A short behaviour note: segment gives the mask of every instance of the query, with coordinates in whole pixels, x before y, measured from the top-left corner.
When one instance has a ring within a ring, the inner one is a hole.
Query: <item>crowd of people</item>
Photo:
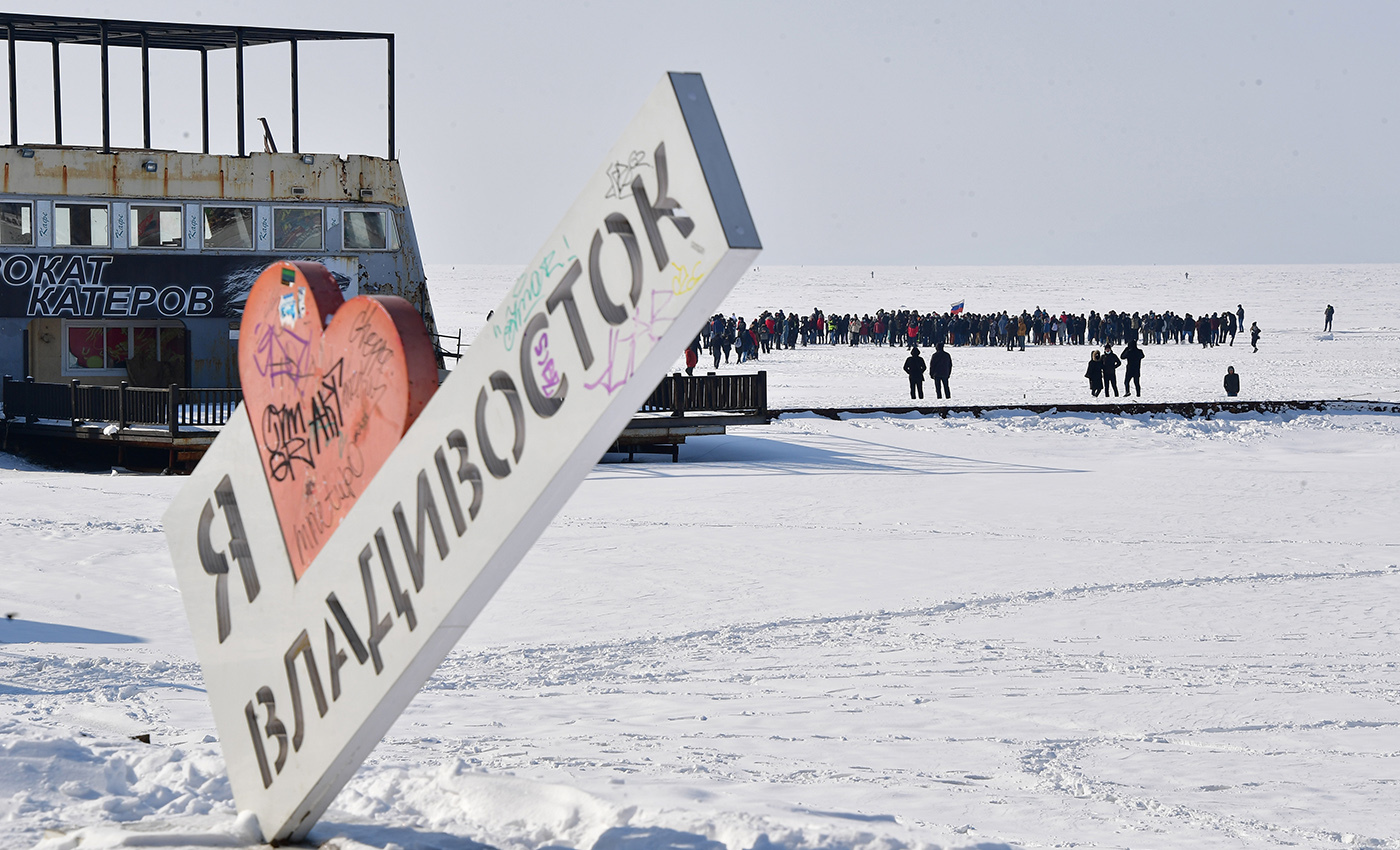
[[[734,356],[741,365],[777,349],[827,345],[904,347],[911,349],[904,368],[910,379],[911,398],[921,398],[924,374],[934,379],[938,398],[952,397],[947,385],[952,365],[946,347],[995,346],[1024,351],[1026,346],[1061,345],[1094,346],[1085,374],[1092,396],[1119,396],[1118,367],[1123,366],[1123,394],[1141,395],[1142,346],[1177,344],[1232,347],[1245,326],[1245,310],[1242,304],[1233,309],[1194,315],[1170,311],[1057,313],[1037,307],[1034,311],[975,313],[960,310],[945,313],[879,309],[873,314],[828,314],[818,309],[807,315],[767,309],[751,320],[737,315],[713,315],[686,352],[687,371],[692,373],[703,351],[710,353],[716,370]],[[1231,396],[1239,393],[1239,377],[1231,366],[1224,383]],[[1256,353],[1262,332],[1256,321],[1248,325],[1249,343]],[[926,367],[919,352],[919,346],[935,348]],[[1330,330],[1333,308],[1329,304],[1325,312],[1326,328]]]
[[[741,364],[771,350],[821,345],[934,346],[995,346],[1024,350],[1026,345],[1125,345],[1130,339],[1140,345],[1163,344],[1197,344],[1207,347],[1232,344],[1245,325],[1245,310],[1241,304],[1235,309],[1199,315],[1162,312],[1091,311],[1086,314],[1056,313],[1038,308],[1032,311],[990,313],[895,311],[878,310],[873,314],[828,314],[816,309],[809,315],[767,311],[747,322],[743,317],[715,315],[701,332],[695,348],[711,352],[716,368],[734,353]],[[1251,325],[1251,336],[1257,341],[1257,324]]]

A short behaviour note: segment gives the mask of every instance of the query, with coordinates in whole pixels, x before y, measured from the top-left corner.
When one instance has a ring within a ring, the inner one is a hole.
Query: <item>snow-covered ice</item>
[[[325,847],[710,850],[1019,846],[1158,847],[1400,847],[1400,563],[1397,531],[1400,415],[1341,410],[1187,420],[1172,416],[857,416],[839,422],[805,415],[687,443],[682,461],[599,465],[312,834]],[[0,454],[0,528],[5,536],[0,637],[0,847],[255,846],[255,826],[235,811],[158,519],[182,482],[168,477],[52,472]],[[965,297],[969,309],[1225,310],[1240,302],[1267,332],[1260,350],[1148,347],[1143,400],[1218,399],[1225,365],[1237,365],[1251,398],[1400,398],[1400,266],[946,270],[758,268],[742,281],[724,310],[938,308]],[[898,349],[826,347],[765,356],[773,407],[907,404]],[[1081,348],[953,350],[958,402],[1085,401]],[[441,325],[475,334],[515,270],[430,268]],[[1320,311],[1337,305],[1336,332],[1323,339]]]

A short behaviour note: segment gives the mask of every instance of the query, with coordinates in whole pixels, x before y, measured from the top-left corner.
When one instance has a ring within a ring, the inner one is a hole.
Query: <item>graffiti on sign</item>
[[[633,150],[625,162],[617,161],[608,166],[607,173],[609,180],[609,187],[604,198],[626,199],[631,197],[631,189],[633,182],[637,177],[640,169],[652,167],[646,160],[646,152],[641,150]]]
[[[688,267],[674,262],[670,265],[676,271],[672,278],[672,292],[676,295],[683,295],[698,286],[704,275],[700,270],[703,260],[697,260]]]
[[[557,280],[566,267],[577,259],[571,252],[565,257],[561,251],[551,250],[546,253],[536,268],[530,269],[519,277],[510,292],[507,303],[501,307],[501,315],[491,325],[493,336],[501,341],[506,351],[512,351],[526,319],[543,296],[547,285]],[[566,237],[563,241],[565,251],[571,251]],[[562,261],[555,256],[563,256]]]
[[[282,262],[269,267],[253,284],[240,329],[240,371],[245,377],[245,403],[258,440],[260,457],[295,577],[300,578],[358,497],[362,479],[372,477],[437,388],[437,374],[431,344],[420,317],[406,301],[395,296],[361,296],[345,302],[331,273],[319,264]]]

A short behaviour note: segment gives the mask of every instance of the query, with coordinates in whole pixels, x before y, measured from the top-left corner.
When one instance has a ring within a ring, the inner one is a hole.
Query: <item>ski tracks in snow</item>
[[[1298,641],[1296,650],[1249,637],[1252,628],[1273,630],[1274,623],[1239,624],[1238,633],[1205,632],[1188,638],[1134,633],[1044,639],[1040,620],[1123,611],[1200,607],[1228,610],[1238,595],[1316,596],[1327,586],[1346,585],[1348,596],[1392,592],[1400,568],[1199,576],[1074,587],[977,597],[900,610],[781,620],[590,644],[495,647],[453,652],[420,698],[426,715],[448,702],[468,708],[455,716],[465,735],[425,738],[422,755],[438,754],[491,773],[516,771],[595,781],[666,783],[694,774],[727,784],[788,787],[794,798],[824,800],[831,788],[845,788],[835,799],[907,800],[862,814],[913,822],[961,797],[1017,811],[1016,799],[1047,789],[1060,796],[1071,820],[1116,832],[1264,839],[1277,845],[1393,846],[1393,818],[1378,801],[1395,788],[1379,738],[1400,727],[1400,676],[1385,651],[1385,629],[1348,629],[1354,651],[1337,652],[1321,634],[1269,635]],[[1216,776],[1193,785],[1184,767],[1180,780],[1143,782],[1104,754],[1133,755],[1143,769],[1227,747],[1242,764],[1240,776]],[[1321,805],[1325,789],[1284,787],[1307,773],[1307,763],[1346,760],[1358,810],[1347,812]],[[1269,702],[1318,710],[1320,717],[1270,716]],[[1283,797],[1318,802],[1316,813],[1300,818]],[[1258,724],[1220,725],[1241,712],[1260,715]],[[1290,760],[1282,781],[1271,782],[1270,761]],[[994,829],[1011,838],[1019,831],[1012,821]]]

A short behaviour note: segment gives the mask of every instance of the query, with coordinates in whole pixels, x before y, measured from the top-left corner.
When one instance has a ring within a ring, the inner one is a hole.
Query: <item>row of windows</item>
[[[53,202],[52,244],[56,247],[109,247],[111,243],[111,213],[108,203]],[[180,205],[131,203],[130,207],[129,248],[182,248],[186,245],[186,208]],[[318,251],[325,249],[325,209],[320,207],[272,207],[271,246],[273,250]],[[203,248],[253,250],[256,246],[255,209],[251,206],[201,206]],[[342,245],[345,250],[385,251],[398,249],[397,235],[389,211],[376,209],[347,209],[342,211]],[[0,202],[0,246],[28,246],[34,244],[34,211],[32,202]]]
[[[132,360],[141,365],[163,362],[183,363],[187,348],[187,330],[177,323],[64,323],[63,330],[65,341],[64,375],[87,374],[126,375],[130,370]]]

